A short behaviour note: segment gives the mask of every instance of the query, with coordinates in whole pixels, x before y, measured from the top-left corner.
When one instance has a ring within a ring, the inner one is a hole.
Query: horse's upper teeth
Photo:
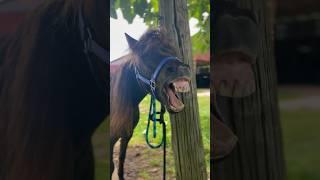
[[[188,92],[190,89],[189,83],[187,82],[183,82],[179,81],[181,82],[174,82],[173,85],[174,87],[176,92]]]

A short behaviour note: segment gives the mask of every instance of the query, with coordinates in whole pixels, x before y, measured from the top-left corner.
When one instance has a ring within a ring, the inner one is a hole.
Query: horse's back
[[[111,60],[110,67],[110,74],[111,78],[117,74],[118,74],[118,72],[122,69],[124,64],[129,61],[130,57],[129,55],[124,55],[126,56],[123,56],[119,58],[112,61]]]

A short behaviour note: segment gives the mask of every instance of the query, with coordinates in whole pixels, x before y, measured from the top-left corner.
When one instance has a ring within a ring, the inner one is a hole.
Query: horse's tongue
[[[176,97],[176,96],[174,92],[170,89],[168,89],[168,92],[170,104],[176,108],[180,108],[185,105]]]

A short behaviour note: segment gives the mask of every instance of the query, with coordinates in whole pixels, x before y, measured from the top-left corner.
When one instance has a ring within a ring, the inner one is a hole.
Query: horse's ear
[[[126,33],[125,32],[126,39],[131,50],[132,49],[133,49],[137,43],[138,41],[130,36]]]

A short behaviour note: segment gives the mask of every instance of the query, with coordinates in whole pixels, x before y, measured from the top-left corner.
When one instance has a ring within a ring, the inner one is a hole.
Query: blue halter
[[[148,118],[148,122],[146,132],[146,141],[150,148],[157,148],[161,146],[165,141],[165,137],[164,139],[165,134],[163,134],[163,138],[161,142],[157,145],[154,145],[149,142],[148,133],[149,133],[150,119],[153,123],[153,138],[156,138],[157,131],[156,130],[156,124],[158,120],[162,126],[163,124],[163,129],[165,129],[165,124],[164,120],[163,115],[165,112],[165,108],[163,104],[161,104],[161,111],[157,113],[156,106],[156,81],[160,72],[164,65],[170,61],[177,61],[180,63],[182,62],[176,57],[170,56],[161,60],[161,61],[157,67],[152,75],[150,80],[143,76],[139,73],[136,67],[135,66],[135,71],[136,79],[141,81],[146,84],[150,87],[150,91],[151,99],[149,113]],[[159,119],[157,119],[157,114],[161,116],[160,117]]]
[[[150,80],[142,76],[138,71],[136,67],[135,68],[135,73],[137,80],[141,80],[144,83],[148,85],[149,85],[151,91],[151,95],[155,97],[156,97],[156,80],[163,66],[170,61],[177,61],[182,62],[176,57],[170,56],[161,60],[160,64],[157,67],[152,75]]]
[[[146,129],[146,133],[145,136],[147,145],[151,148],[158,148],[162,146],[163,144],[163,179],[165,179],[166,167],[166,124],[164,120],[165,107],[162,103],[160,112],[157,112],[156,107],[156,81],[160,72],[164,65],[170,61],[177,61],[181,63],[181,61],[176,57],[170,56],[161,60],[161,61],[157,67],[152,75],[150,80],[140,74],[136,67],[134,67],[135,71],[136,79],[141,81],[146,84],[150,87],[150,91],[151,99],[147,125]],[[151,120],[153,123],[153,138],[156,138],[157,134],[156,127],[157,120],[162,126],[162,139],[160,143],[156,144],[154,144],[150,143],[149,138],[149,129]],[[157,114],[161,116],[157,119]]]

